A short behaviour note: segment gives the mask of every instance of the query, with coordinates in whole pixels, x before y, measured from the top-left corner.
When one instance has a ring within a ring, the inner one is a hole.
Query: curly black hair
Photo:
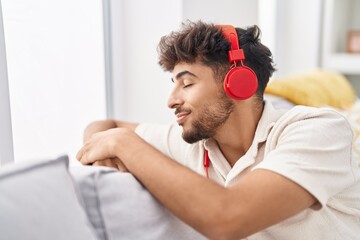
[[[182,62],[191,63],[198,61],[208,66],[213,70],[215,78],[219,79],[223,81],[226,74],[229,71],[231,64],[228,60],[228,55],[231,45],[223,35],[220,28],[212,24],[205,23],[201,21],[195,22],[187,21],[182,24],[180,31],[172,32],[168,35],[162,37],[158,45],[159,61],[160,66],[166,71],[173,71],[175,65]],[[244,64],[252,69],[256,73],[258,80],[258,85],[257,96],[263,99],[263,94],[270,77],[275,70],[271,53],[269,49],[260,42],[260,38],[261,32],[258,26],[254,25],[245,29],[240,28],[236,28],[239,41],[239,46],[243,49],[245,57]]]

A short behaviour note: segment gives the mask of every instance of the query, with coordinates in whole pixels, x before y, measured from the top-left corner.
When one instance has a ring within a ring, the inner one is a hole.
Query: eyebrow
[[[186,70],[181,72],[180,72],[176,74],[175,79],[176,80],[177,80],[184,76],[185,75],[189,75],[197,78],[197,76],[193,73]],[[171,81],[174,82],[174,78],[171,78]]]

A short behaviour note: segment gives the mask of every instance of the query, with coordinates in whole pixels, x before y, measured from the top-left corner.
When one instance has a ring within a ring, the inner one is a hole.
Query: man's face
[[[226,95],[221,84],[215,80],[212,69],[199,63],[187,64],[189,63],[180,63],[175,66],[172,79],[175,85],[173,90],[169,98],[168,103],[169,108],[175,109],[175,116],[176,114],[178,124],[183,127],[183,137],[186,142],[193,143],[203,139],[210,138],[214,136],[219,128],[221,126],[225,123],[232,111],[234,104]]]

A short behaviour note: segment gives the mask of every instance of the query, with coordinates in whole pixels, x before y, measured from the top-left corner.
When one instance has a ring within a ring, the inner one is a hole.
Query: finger
[[[129,172],[129,171],[123,162],[117,157],[113,158],[112,159],[116,165],[117,169],[119,169],[120,172]]]
[[[96,161],[91,165],[96,166],[104,166],[108,167],[117,168],[116,164],[110,159],[106,159],[104,160],[100,160]]]
[[[86,165],[90,165],[95,161],[96,161],[95,159],[93,160],[92,161],[89,155],[89,152],[84,150],[82,152],[81,158],[79,160],[81,164]]]
[[[81,160],[83,153],[83,148],[81,148],[76,155],[76,158],[79,162]]]
[[[129,172],[129,170],[127,168],[119,158],[116,158],[116,160],[114,159],[116,163],[117,167],[118,170],[122,172]]]

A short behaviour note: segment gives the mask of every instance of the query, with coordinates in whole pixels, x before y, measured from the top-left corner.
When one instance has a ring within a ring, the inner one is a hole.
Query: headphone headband
[[[231,25],[215,25],[215,27],[220,28],[222,31],[222,35],[227,39],[230,44],[231,42],[231,49],[228,53],[229,62],[235,62],[242,61],[246,58],[245,57],[243,50],[239,48],[239,41],[237,33],[235,28]]]

